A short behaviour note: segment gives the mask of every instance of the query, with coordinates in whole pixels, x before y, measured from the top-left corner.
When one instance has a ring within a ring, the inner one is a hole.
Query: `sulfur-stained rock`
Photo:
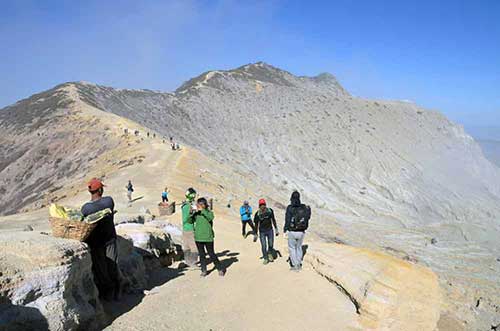
[[[26,329],[39,330],[92,330],[98,328],[103,316],[103,310],[98,298],[98,293],[93,281],[90,254],[86,245],[77,241],[56,238],[36,232],[13,232],[11,233],[0,233],[0,306],[0,330],[21,330]]]
[[[305,259],[316,271],[333,283],[350,298],[360,315],[360,322],[364,330],[411,331],[434,331],[440,318],[441,308],[441,291],[437,277],[430,269],[395,258],[382,253],[344,245],[315,243],[309,246]]]

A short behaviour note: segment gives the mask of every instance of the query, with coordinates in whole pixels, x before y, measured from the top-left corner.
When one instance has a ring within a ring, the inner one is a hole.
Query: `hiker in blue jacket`
[[[246,227],[247,223],[251,228],[253,232],[254,238],[254,242],[258,241],[257,240],[257,237],[254,224],[252,220],[252,208],[249,204],[249,202],[245,200],[243,204],[240,208],[240,213],[242,225],[242,234],[243,238],[247,238]]]

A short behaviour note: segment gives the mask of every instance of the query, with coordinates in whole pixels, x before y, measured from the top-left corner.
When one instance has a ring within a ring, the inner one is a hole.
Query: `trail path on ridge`
[[[273,263],[264,266],[260,258],[260,244],[253,242],[251,236],[244,240],[241,235],[239,219],[231,219],[221,211],[216,210],[215,229],[216,234],[215,247],[222,263],[229,267],[226,276],[222,278],[214,271],[206,278],[201,278],[198,270],[166,268],[150,281],[159,285],[141,299],[128,296],[128,302],[115,306],[113,314],[120,314],[127,311],[113,321],[107,330],[305,330],[355,330],[357,325],[357,315],[353,304],[330,283],[306,267],[301,273],[289,272],[286,258],[285,241],[281,234],[276,239],[276,247],[283,256]],[[172,197],[178,201],[190,181],[196,187],[196,178],[190,178],[187,169],[178,169],[184,157],[188,157],[189,151],[172,152],[163,144],[153,144],[144,150],[146,161],[125,171],[106,178],[107,192],[115,196],[118,210],[124,209],[131,213],[143,205],[151,208],[157,204],[161,190],[168,183],[172,190]],[[130,207],[126,207],[124,187],[129,178],[136,187],[136,196],[145,196]],[[170,222],[180,224],[180,209],[171,220]],[[130,309],[130,301],[141,301]]]

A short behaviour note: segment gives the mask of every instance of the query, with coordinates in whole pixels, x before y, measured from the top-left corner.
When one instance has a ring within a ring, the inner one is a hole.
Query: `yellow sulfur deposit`
[[[77,221],[81,221],[83,220],[83,216],[81,212],[79,210],[75,209],[69,208],[55,204],[51,204],[49,208],[49,213],[50,217],[60,218],[70,220]]]
[[[49,208],[49,213],[50,217],[60,218],[62,219],[74,221],[83,221],[89,223],[94,223],[99,221],[109,215],[113,214],[112,210],[108,208],[89,215],[84,217],[80,210],[66,207],[59,205],[55,204],[51,204]]]

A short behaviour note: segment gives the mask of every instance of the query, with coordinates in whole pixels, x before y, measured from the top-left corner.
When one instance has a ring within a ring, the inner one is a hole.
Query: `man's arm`
[[[275,217],[274,212],[271,208],[271,217],[274,228],[276,232],[276,236],[277,235],[279,234],[279,230],[277,226],[277,223]]]
[[[256,215],[258,215],[258,212],[256,212],[254,216],[254,221],[255,231],[255,235],[258,235],[259,226],[260,218]]]
[[[289,228],[291,220],[291,209],[289,205],[286,210],[285,217],[284,232],[285,234],[288,230],[289,232]]]

